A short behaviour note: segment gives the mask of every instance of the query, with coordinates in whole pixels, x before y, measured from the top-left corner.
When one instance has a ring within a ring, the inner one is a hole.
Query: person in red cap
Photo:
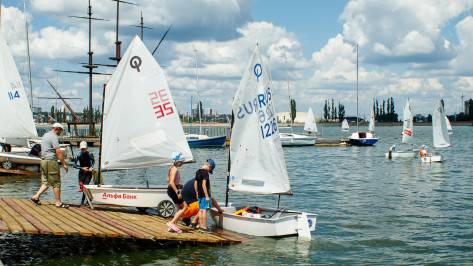
[[[208,159],[200,169],[196,171],[196,175],[194,185],[199,204],[199,215],[200,231],[205,232],[210,232],[207,227],[207,213],[210,208],[212,208],[211,193],[211,189],[209,177],[209,173],[212,174],[216,166],[215,162],[211,159]]]

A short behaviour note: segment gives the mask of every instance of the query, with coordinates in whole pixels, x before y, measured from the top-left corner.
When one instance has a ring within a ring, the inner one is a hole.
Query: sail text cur
[[[171,103],[165,88],[155,92],[149,93],[151,104],[154,110],[157,115],[157,119],[158,119],[165,116],[165,115],[169,115],[174,113],[174,110]]]

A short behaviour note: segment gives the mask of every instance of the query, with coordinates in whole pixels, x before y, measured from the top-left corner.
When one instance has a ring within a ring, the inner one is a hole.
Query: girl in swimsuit
[[[182,197],[179,190],[183,188],[183,185],[179,184],[180,180],[180,174],[178,168],[184,164],[185,158],[181,153],[174,152],[172,155],[173,161],[173,165],[169,168],[168,174],[167,181],[169,185],[167,191],[168,196],[171,198],[174,203],[178,208],[178,212],[183,209],[187,209],[187,206]],[[173,219],[172,221],[167,224],[169,226],[168,230],[171,230],[179,233],[183,231],[177,228],[177,220]],[[176,213],[175,217],[179,218]]]

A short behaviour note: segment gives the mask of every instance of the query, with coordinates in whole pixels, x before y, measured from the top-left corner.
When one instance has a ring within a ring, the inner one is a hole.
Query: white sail
[[[371,112],[369,126],[368,131],[370,132],[374,132],[375,130],[375,117],[374,110],[372,107]]]
[[[305,131],[309,131],[315,133],[317,133],[317,128],[315,118],[313,112],[311,108],[310,107],[306,118],[306,119],[305,123],[304,128]]]
[[[402,139],[402,143],[412,143],[413,139],[413,117],[411,112],[409,100],[407,100],[406,104],[403,110],[403,126]]]
[[[447,116],[445,115],[446,124],[447,128],[448,131],[452,131],[453,130],[450,122]]]
[[[349,130],[349,125],[347,120],[345,118],[342,123],[342,130]]]
[[[450,142],[448,134],[444,111],[439,97],[437,105],[434,110],[433,113],[432,117],[433,137],[433,141],[434,147],[440,148],[441,147],[448,147],[450,146]]]
[[[188,161],[193,159],[189,146],[185,138],[178,114],[166,80],[164,72],[137,35],[126,51],[106,86],[104,104],[102,150],[101,168],[105,170],[113,170],[152,167],[171,163],[171,153],[180,151]]]
[[[31,110],[28,101],[19,73],[12,56],[9,48],[0,29],[0,114],[0,137],[7,138],[34,138],[38,137]]]
[[[234,99],[232,107],[235,117],[230,144],[231,167],[229,188],[238,191],[267,194],[272,193],[286,193],[290,191],[290,186],[282,149],[275,113],[274,100],[267,73],[264,67],[258,46],[257,45],[246,68]]]

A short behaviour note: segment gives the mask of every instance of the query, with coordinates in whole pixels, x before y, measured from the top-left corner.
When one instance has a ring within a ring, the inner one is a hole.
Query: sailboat
[[[309,135],[313,133],[314,135],[318,132],[316,124],[315,117],[311,108],[309,108],[308,112],[304,126],[304,130],[308,132]],[[314,137],[315,139],[315,136]]]
[[[221,147],[225,145],[226,136],[220,136],[210,137],[204,134],[202,134],[201,113],[202,112],[200,102],[199,82],[198,75],[197,54],[197,50],[195,50],[196,72],[196,77],[198,92],[198,106],[197,110],[199,119],[199,134],[186,134],[186,138],[188,143],[190,147]]]
[[[216,208],[212,208],[210,212],[217,225],[225,229],[248,235],[259,236],[281,236],[298,234],[300,237],[311,238],[310,232],[315,230],[316,220],[316,215],[299,211],[293,211],[276,208],[260,208],[260,212],[250,216],[234,214],[250,204],[236,204],[228,203],[229,190],[260,194],[292,194],[281,144],[274,105],[274,95],[266,71],[263,67],[263,63],[258,46],[256,46],[244,73],[232,105],[232,110],[235,115],[230,143],[229,174],[227,180],[227,199],[225,203],[220,205],[224,212],[219,214]],[[254,101],[257,105],[253,106]]]
[[[359,130],[358,106],[358,53],[359,47],[357,44],[357,116],[356,114],[357,120],[357,132],[352,133],[352,135],[348,138],[349,142],[349,144],[357,146],[365,146],[374,145],[378,140],[379,139],[375,137],[373,132],[361,132]],[[372,116],[373,126],[373,130],[374,132],[374,118],[373,109],[372,112]]]
[[[445,115],[446,124],[449,136],[450,135],[454,134],[453,133],[453,129],[449,120],[447,116]]]
[[[282,146],[311,146],[315,145],[315,136],[298,134],[295,134],[293,130],[292,113],[292,106],[290,106],[291,133],[281,133],[280,136]],[[287,60],[285,51],[284,50],[284,54],[286,69],[286,76],[288,92],[289,100],[290,105],[291,103],[290,89],[289,84],[288,77]],[[314,122],[315,124],[315,120],[314,118]]]
[[[344,119],[342,122],[342,127],[341,131],[349,131],[349,125],[347,119]]]
[[[0,95],[3,95],[0,98],[0,137],[4,139],[7,143],[3,143],[4,148],[9,144],[7,139],[29,139],[38,137],[32,114],[24,88],[17,68],[0,26]],[[26,170],[39,173],[39,166],[41,159],[36,157],[32,157],[24,154],[19,154],[8,152],[0,151],[0,162],[3,168],[7,170]]]
[[[187,162],[193,161],[193,157],[184,135],[183,129],[163,71],[141,40],[137,35],[130,44],[107,84],[104,93],[102,130],[100,152],[99,171],[125,170],[170,165],[172,152],[181,152],[185,157]],[[167,186],[161,186],[151,187],[147,184],[146,186],[92,185],[84,185],[84,192],[92,208],[92,201],[107,204],[143,208],[158,207],[158,213],[164,217],[169,217],[174,212],[174,206],[167,194]]]
[[[446,123],[444,110],[439,97],[437,105],[434,110],[432,116],[433,143],[434,148],[441,148],[450,147],[450,142]],[[422,162],[442,162],[442,156],[434,152],[434,153],[421,157]]]
[[[402,139],[401,143],[406,144],[412,144],[413,140],[413,116],[411,112],[410,106],[409,99],[408,99],[405,106],[403,110],[403,124]],[[385,153],[386,157],[389,158],[414,158],[416,153],[412,150],[410,151],[397,151]]]

